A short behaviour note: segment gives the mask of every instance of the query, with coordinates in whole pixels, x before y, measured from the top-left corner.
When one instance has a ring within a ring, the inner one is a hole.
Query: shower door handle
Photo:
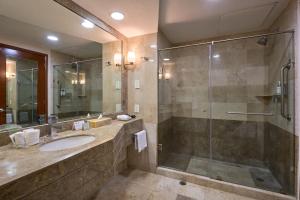
[[[272,116],[275,114],[271,113],[253,113],[241,112],[237,112],[229,111],[225,113],[229,114],[242,115],[257,115],[268,116]]]
[[[289,111],[289,90],[288,92],[289,86],[289,72],[292,63],[290,59],[287,64],[281,68],[280,74],[281,84],[281,116],[286,119],[288,120],[292,120],[291,119],[288,109]],[[286,111],[285,106],[286,104],[287,109],[287,113]],[[287,98],[285,98],[286,96]],[[287,99],[287,101],[285,100]]]

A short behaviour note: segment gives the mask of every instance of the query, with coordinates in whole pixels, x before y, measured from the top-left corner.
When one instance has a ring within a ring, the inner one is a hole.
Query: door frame
[[[37,90],[37,116],[44,115],[47,123],[48,103],[48,96],[47,98],[48,90],[48,55],[43,53],[38,52],[22,48],[1,43],[0,44],[0,108],[6,109],[6,56],[11,56],[17,58],[29,59],[34,60],[38,62],[38,67]],[[5,111],[0,113],[0,125],[6,123],[6,115]]]

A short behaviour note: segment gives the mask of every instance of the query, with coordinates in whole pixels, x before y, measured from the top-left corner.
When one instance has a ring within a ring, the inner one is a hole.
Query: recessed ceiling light
[[[170,59],[169,58],[165,58],[162,60],[166,61],[170,61]]]
[[[157,45],[156,44],[152,44],[151,43],[150,48],[155,49],[157,48]]]
[[[123,14],[120,12],[113,12],[112,11],[111,16],[114,20],[116,20],[120,21],[124,19],[124,14]]]
[[[214,58],[219,58],[221,56],[218,54],[213,55]]]
[[[58,37],[52,35],[48,35],[47,38],[49,40],[54,41],[58,41]]]
[[[88,29],[94,28],[94,24],[91,22],[85,19],[81,24],[82,26]]]

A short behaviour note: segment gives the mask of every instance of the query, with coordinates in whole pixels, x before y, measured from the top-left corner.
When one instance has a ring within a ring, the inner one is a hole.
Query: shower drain
[[[264,179],[257,177],[256,180],[260,182],[264,182]]]
[[[222,177],[221,176],[217,176],[216,179],[216,180],[223,181]]]
[[[182,185],[186,185],[186,182],[184,181],[180,181],[179,184]]]

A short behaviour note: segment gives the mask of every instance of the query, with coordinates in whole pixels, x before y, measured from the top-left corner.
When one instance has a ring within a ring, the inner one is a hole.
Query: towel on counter
[[[135,133],[135,149],[139,151],[137,152],[140,152],[144,150],[147,146],[147,139],[146,132],[147,131],[143,130],[142,131]]]

